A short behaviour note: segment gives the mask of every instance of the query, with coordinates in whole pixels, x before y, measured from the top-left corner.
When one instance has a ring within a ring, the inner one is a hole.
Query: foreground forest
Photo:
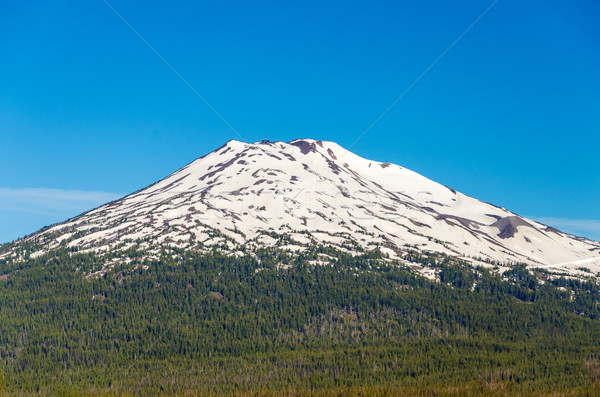
[[[260,251],[260,261],[247,257],[171,252],[154,261],[138,260],[116,266],[98,278],[89,275],[102,268],[103,260],[91,254],[72,253],[65,249],[19,263],[0,263],[0,386],[6,394],[180,394],[343,395],[496,395],[535,394],[600,395],[600,291],[595,282],[559,278],[551,280],[541,273],[533,275],[522,264],[501,275],[444,257],[415,254],[410,259],[440,268],[440,282],[432,282],[399,265],[385,264],[378,252],[353,257],[321,246],[295,257],[279,250]],[[330,264],[310,265],[309,261],[324,253],[336,258]]]

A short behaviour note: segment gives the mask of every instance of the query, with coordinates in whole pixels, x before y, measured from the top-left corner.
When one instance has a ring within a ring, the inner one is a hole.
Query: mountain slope
[[[121,252],[133,247],[155,255],[167,246],[206,251],[216,248],[234,253],[255,252],[260,246],[278,245],[297,252],[313,242],[333,245],[350,252],[379,249],[393,258],[401,259],[406,250],[434,251],[479,262],[521,262],[562,272],[587,274],[581,268],[586,268],[595,274],[600,272],[600,243],[572,236],[490,204],[479,201],[397,165],[366,160],[331,142],[302,139],[286,143],[265,141],[254,144],[232,141],[151,186],[65,222],[43,230],[15,243],[15,247],[0,258],[19,257],[19,247],[26,245],[35,247],[34,257],[62,245],[98,253]],[[126,255],[115,261],[127,260]]]

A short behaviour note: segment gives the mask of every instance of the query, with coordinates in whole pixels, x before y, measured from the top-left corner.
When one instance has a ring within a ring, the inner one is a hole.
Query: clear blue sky
[[[479,199],[489,201],[526,216],[541,218],[561,229],[600,240],[600,3],[594,0],[572,2],[500,0],[351,150],[364,157],[397,163]],[[240,139],[100,0],[60,1],[0,2],[0,242],[9,241],[150,184],[231,139]],[[247,141],[292,139],[302,137],[335,141],[346,148],[486,10],[493,1],[402,1],[200,2],[112,0],[108,1]]]

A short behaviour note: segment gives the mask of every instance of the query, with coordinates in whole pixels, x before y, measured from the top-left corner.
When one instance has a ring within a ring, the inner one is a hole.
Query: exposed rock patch
[[[291,143],[292,145],[297,147],[300,148],[302,154],[307,154],[311,152],[316,152],[316,147],[315,143],[311,143],[303,140],[299,140]]]
[[[532,225],[521,218],[517,216],[509,216],[497,220],[497,221],[490,225],[490,226],[499,228],[500,233],[496,235],[503,239],[512,238],[518,231],[517,226],[524,226],[533,228]]]

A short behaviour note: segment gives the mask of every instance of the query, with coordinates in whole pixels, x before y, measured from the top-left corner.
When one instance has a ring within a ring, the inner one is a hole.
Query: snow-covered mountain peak
[[[505,209],[472,198],[398,165],[364,159],[331,142],[308,139],[298,139],[286,143],[265,141],[249,143],[232,140],[219,148],[187,165],[161,181],[130,195],[32,235],[15,245],[26,242],[38,245],[39,254],[63,244],[76,248],[103,253],[136,248],[151,253],[168,246],[199,250],[218,248],[234,253],[240,251],[252,252],[260,247],[277,244],[283,249],[299,252],[314,243],[330,244],[350,252],[378,249],[400,261],[408,250],[440,252],[479,263],[498,263],[523,262],[534,266],[575,273],[586,268],[600,273],[600,243],[574,237],[512,213]],[[15,255],[13,250],[3,256]]]

